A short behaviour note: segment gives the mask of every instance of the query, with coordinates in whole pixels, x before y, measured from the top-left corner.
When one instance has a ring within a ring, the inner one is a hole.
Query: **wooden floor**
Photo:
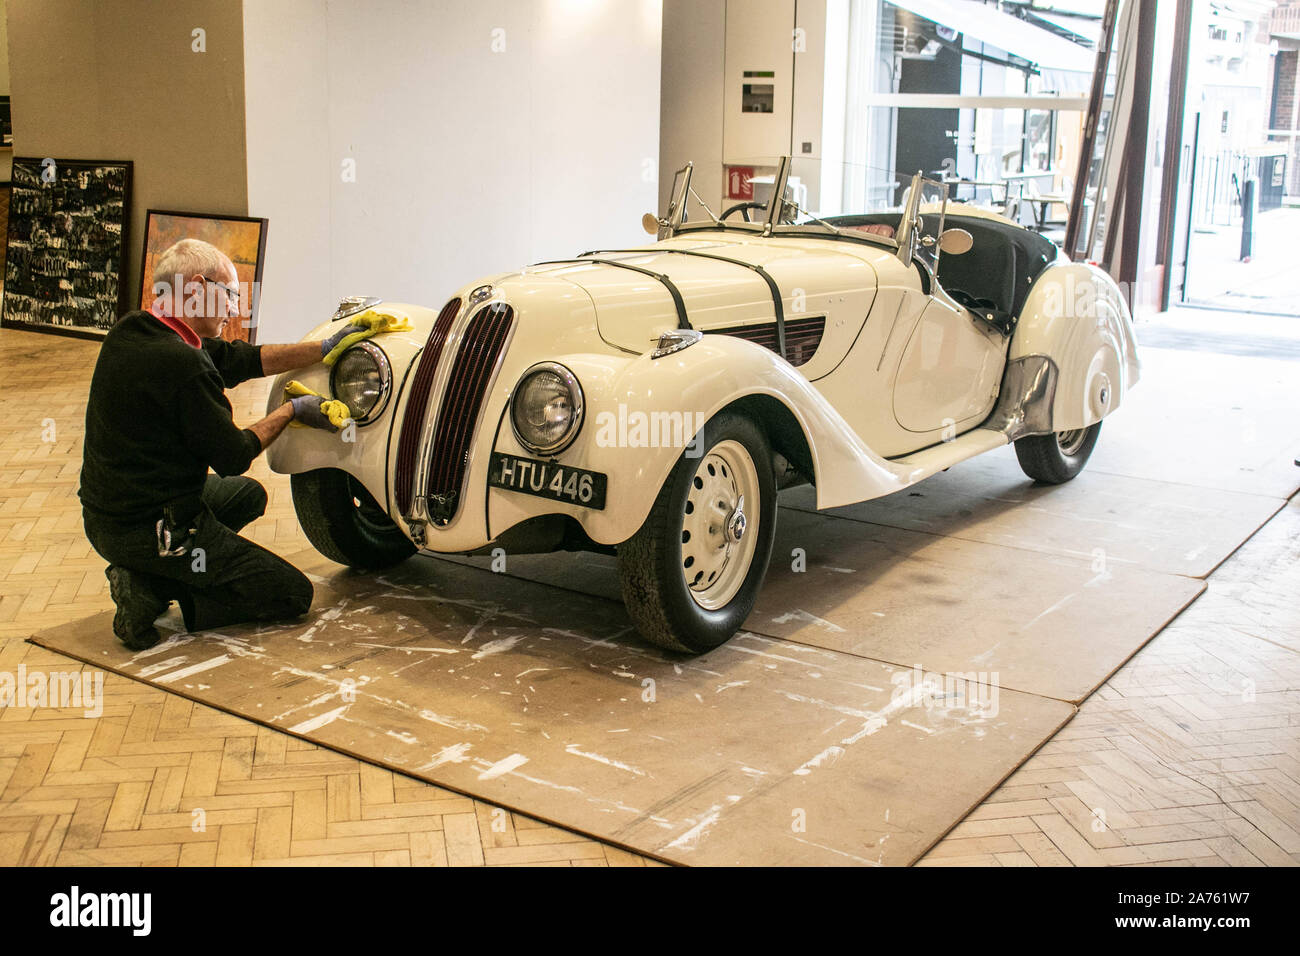
[[[379,768],[107,672],[101,716],[45,707],[0,709],[0,865],[660,865],[642,857]],[[1300,527],[1300,507],[1293,503],[1212,578],[1209,591],[1084,704],[1077,717],[931,850],[920,865],[1290,865],[1300,862]],[[0,334],[0,670],[81,670],[81,664],[23,642],[28,633],[111,607],[100,559],[84,539],[76,494],[85,399],[97,346],[92,342],[4,330]],[[260,459],[251,471],[270,491],[268,514],[245,533],[284,555],[306,546],[292,509],[287,479],[271,474]],[[237,422],[248,423],[262,415],[266,384],[258,381],[232,392]]]

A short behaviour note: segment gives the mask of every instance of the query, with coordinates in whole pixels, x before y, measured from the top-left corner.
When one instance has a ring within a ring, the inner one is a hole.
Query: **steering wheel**
[[[745,222],[752,222],[749,215],[749,209],[766,210],[767,204],[763,202],[749,201],[744,201],[736,204],[728,208],[720,215],[720,220],[724,221],[734,213],[740,212]]]

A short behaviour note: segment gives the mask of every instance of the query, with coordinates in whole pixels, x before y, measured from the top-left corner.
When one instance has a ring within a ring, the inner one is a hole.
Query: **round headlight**
[[[514,390],[511,401],[511,418],[513,430],[520,443],[538,455],[554,455],[566,448],[576,437],[581,425],[583,410],[583,399],[580,385],[571,371],[556,363],[546,362],[533,366],[525,372]]]
[[[388,360],[382,349],[370,342],[363,341],[344,352],[334,365],[331,374],[331,390],[333,397],[346,403],[357,425],[364,425],[378,417],[386,404],[391,386],[391,372]]]

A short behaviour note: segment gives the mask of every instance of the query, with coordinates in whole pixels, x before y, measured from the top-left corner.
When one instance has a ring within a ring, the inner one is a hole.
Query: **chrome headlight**
[[[521,377],[512,394],[510,415],[514,434],[521,444],[536,454],[547,456],[557,454],[573,442],[581,426],[583,415],[583,394],[577,379],[570,370],[556,363],[544,362],[531,367]]]
[[[390,364],[383,350],[369,341],[362,341],[345,351],[332,368],[330,382],[332,396],[346,403],[357,425],[365,425],[376,419],[383,411],[391,392],[392,377]]]

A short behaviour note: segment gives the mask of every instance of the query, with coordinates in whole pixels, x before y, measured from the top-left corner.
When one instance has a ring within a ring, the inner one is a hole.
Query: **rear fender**
[[[1009,351],[1008,377],[1015,367],[1032,366],[1039,356],[1052,360],[1056,370],[1054,392],[1050,397],[1051,420],[1040,417],[1040,427],[1056,432],[1090,426],[1118,407],[1141,375],[1131,314],[1118,286],[1103,270],[1089,264],[1061,262],[1044,269],[1031,290],[1017,323]]]

